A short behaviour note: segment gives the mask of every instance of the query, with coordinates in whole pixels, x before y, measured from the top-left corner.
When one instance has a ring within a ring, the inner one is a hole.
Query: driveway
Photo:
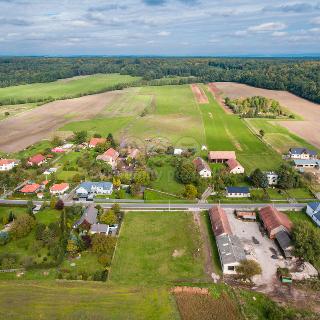
[[[276,276],[276,271],[279,266],[284,266],[284,260],[275,242],[267,237],[267,235],[262,235],[259,229],[259,224],[256,222],[246,222],[236,219],[232,209],[226,210],[232,232],[240,238],[248,255],[247,258],[256,260],[261,266],[262,270],[262,276],[256,276],[253,280],[258,285],[265,285],[272,290],[272,283]],[[277,255],[279,259],[273,259],[271,255]],[[256,241],[252,241],[254,237]]]

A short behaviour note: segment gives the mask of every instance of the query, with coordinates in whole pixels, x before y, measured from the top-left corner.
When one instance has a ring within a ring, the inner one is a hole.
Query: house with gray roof
[[[113,191],[113,184],[110,182],[82,182],[78,187],[75,192],[76,192],[77,196],[81,198],[87,198],[89,195],[94,194],[107,195],[111,195]]]
[[[320,202],[312,202],[307,204],[306,212],[309,216],[319,228],[320,226]]]
[[[97,219],[98,211],[94,206],[95,205],[89,205],[84,211],[82,215],[79,220],[74,223],[73,228],[77,228],[82,225],[84,224],[93,225],[97,223]]]
[[[220,259],[222,270],[224,274],[236,274],[236,267],[239,265],[241,261],[246,259],[245,251],[242,244],[240,240],[237,236],[228,234],[223,234],[216,237],[216,241]]]

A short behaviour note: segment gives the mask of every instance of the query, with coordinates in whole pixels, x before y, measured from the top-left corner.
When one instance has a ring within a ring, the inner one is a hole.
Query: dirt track
[[[317,147],[320,148],[320,128],[319,124],[320,120],[320,105],[311,102],[285,91],[268,90],[259,88],[256,88],[242,84],[226,82],[227,83],[218,82],[214,83],[217,88],[223,92],[225,96],[232,98],[247,97],[259,95],[279,101],[281,105],[287,108],[294,113],[303,117],[304,121],[279,121],[278,123],[289,129],[291,131]]]
[[[196,84],[191,84],[191,88],[193,92],[197,102],[200,104],[205,104],[209,103],[208,99],[205,93],[201,87],[200,87]]]
[[[69,122],[89,119],[95,116],[111,103],[126,91],[114,91],[72,99],[56,101],[46,104],[26,112],[21,113],[16,116],[0,121],[0,150],[6,152],[16,152],[22,150],[28,146],[50,136],[56,130],[65,124]]]

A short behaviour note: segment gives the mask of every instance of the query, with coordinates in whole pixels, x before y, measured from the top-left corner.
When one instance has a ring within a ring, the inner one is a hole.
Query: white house
[[[180,155],[185,151],[183,149],[179,148],[175,148],[174,151],[174,155]]]
[[[84,182],[79,185],[79,186],[75,191],[78,197],[85,198],[86,198],[91,194],[110,195],[112,194],[113,190],[113,184],[109,182]]]
[[[268,184],[268,185],[273,186],[273,185],[277,185],[278,183],[278,174],[274,172],[265,172],[266,178],[267,176]]]
[[[314,150],[310,150],[306,148],[290,148],[289,151],[288,156],[292,159],[305,159],[303,160],[316,159],[317,157],[317,152]]]
[[[250,192],[248,187],[226,187],[226,197],[233,198],[241,198],[250,197]]]
[[[9,171],[13,169],[17,164],[18,166],[18,160],[10,159],[0,159],[0,171]]]
[[[235,159],[229,159],[226,163],[229,169],[229,172],[232,174],[240,174],[244,173],[244,167]]]
[[[194,164],[197,171],[200,176],[204,178],[210,178],[212,174],[211,170],[209,166],[202,158],[198,157],[193,160],[193,164]]]
[[[306,212],[310,217],[316,224],[319,228],[320,226],[320,202],[312,202],[307,204]]]

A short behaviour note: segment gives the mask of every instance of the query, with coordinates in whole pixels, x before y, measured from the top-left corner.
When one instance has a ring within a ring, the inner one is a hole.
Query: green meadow
[[[0,281],[0,319],[7,319],[21,320],[30,319],[46,319],[85,320],[100,319],[117,320],[126,319],[156,320],[179,319],[175,304],[169,292],[166,288],[147,288],[114,286],[110,286],[104,283],[96,282],[46,281]]]
[[[184,212],[129,212],[125,216],[117,246],[109,278],[112,283],[130,285],[137,284],[148,287],[151,286],[169,285],[181,281],[204,281],[208,280],[204,270],[204,265],[202,251],[197,251],[201,246],[200,239],[200,235],[194,223],[192,214]]]
[[[26,102],[43,101],[47,99],[59,99],[70,98],[102,91],[111,88],[116,85],[120,84],[131,83],[140,79],[140,78],[126,75],[112,74],[98,74],[94,75],[60,80],[54,82],[44,83],[38,83],[0,88],[0,102],[5,102],[7,105],[9,101],[14,104],[18,101]]]
[[[315,147],[304,140],[300,137],[292,133],[285,128],[280,125],[281,121],[266,119],[247,119],[246,121],[251,128],[257,133],[262,129],[265,133],[263,139],[269,144],[277,151],[282,154],[288,152],[289,147],[306,147],[311,149],[315,149]]]
[[[205,104],[199,105],[201,112],[206,134],[206,142],[209,150],[235,150],[239,161],[249,173],[256,168],[264,170],[276,169],[281,162],[281,156],[269,147],[250,131],[244,121],[236,115],[226,113],[203,84],[203,88],[209,100],[209,104]]]

